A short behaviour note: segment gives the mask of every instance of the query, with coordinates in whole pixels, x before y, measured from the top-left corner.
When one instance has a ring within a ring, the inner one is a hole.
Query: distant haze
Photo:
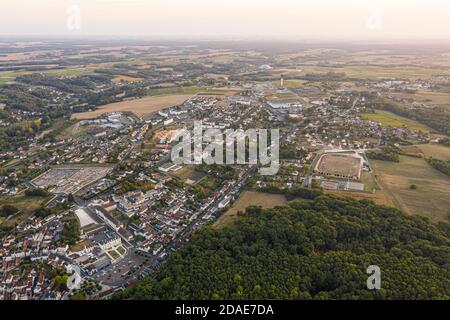
[[[7,35],[98,35],[172,37],[247,37],[276,38],[313,37],[317,39],[345,38],[366,39],[399,38],[450,38],[450,0],[444,0],[263,0],[24,0],[1,0],[0,9],[0,34]]]

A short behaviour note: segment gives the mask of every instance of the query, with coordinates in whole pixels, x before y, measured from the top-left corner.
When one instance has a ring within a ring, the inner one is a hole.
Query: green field
[[[80,69],[72,68],[74,69],[67,68],[65,69],[52,69],[40,71],[12,71],[0,72],[0,84],[10,82],[14,82],[15,78],[22,75],[26,75],[36,73],[40,73],[57,75],[66,76],[79,75],[86,74],[93,71],[85,68],[84,69],[78,68]]]
[[[444,146],[445,145],[429,144],[423,145],[418,145],[418,147],[427,158],[431,157],[436,158],[442,160],[450,160],[450,147]]]
[[[23,221],[29,217],[35,209],[39,208],[42,203],[47,199],[40,197],[16,196],[8,196],[6,197],[0,197],[0,205],[4,205],[7,204],[16,207],[20,212],[15,215],[10,217],[10,219],[2,221],[1,225],[4,227],[14,226],[14,225]]]
[[[107,252],[108,255],[112,257],[113,260],[116,260],[120,258],[120,256],[115,250],[111,250]]]
[[[40,205],[45,199],[46,198],[39,197],[17,196],[4,196],[0,197],[0,204],[8,204],[13,205],[17,208],[22,211],[32,210],[38,208]]]
[[[0,78],[0,85],[2,84],[6,84],[14,82],[14,79],[12,78]]]
[[[67,76],[76,75],[80,75],[89,73],[89,70],[85,69],[56,69],[52,70],[44,71],[43,73],[53,74]]]
[[[404,66],[400,67],[387,66],[353,66],[333,67],[311,66],[306,66],[301,70],[292,69],[292,74],[300,73],[304,74],[311,73],[326,73],[330,72],[339,73],[345,73],[348,77],[362,79],[371,79],[378,80],[382,78],[401,78],[408,79],[429,78],[434,75],[442,73],[444,71],[435,68],[415,67],[408,67]],[[271,72],[276,72],[278,69],[272,69]],[[289,72],[283,70],[285,74],[289,75]],[[447,70],[443,73],[449,74]]]
[[[245,212],[245,209],[250,206],[260,206],[264,208],[273,208],[273,207],[286,205],[288,201],[284,195],[264,193],[262,192],[245,191],[241,196],[228,211],[221,215],[218,220],[213,224],[214,228],[220,228],[228,224],[234,220],[237,216],[238,211]]]
[[[436,144],[417,144],[419,145],[402,146],[401,148],[404,155],[408,155],[417,157],[428,158],[432,157],[437,159],[449,161],[450,159],[450,147],[442,145]]]
[[[405,156],[400,156],[400,163],[375,160],[370,161],[380,187],[390,196],[395,206],[407,214],[418,214],[429,218],[434,221],[447,221],[450,214],[450,179],[444,174],[431,167],[424,159]],[[413,183],[417,186],[417,190],[411,190],[410,187]]]
[[[400,127],[407,126],[410,130],[417,131],[430,132],[431,129],[424,125],[416,121],[405,118],[394,114],[389,112],[377,110],[376,109],[375,113],[361,113],[360,115],[362,119],[367,120],[378,122],[384,125],[389,126],[396,127]]]

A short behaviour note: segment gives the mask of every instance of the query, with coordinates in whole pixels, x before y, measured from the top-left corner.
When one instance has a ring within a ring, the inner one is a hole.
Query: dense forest
[[[375,150],[367,151],[366,154],[369,159],[380,160],[385,161],[396,162],[400,162],[400,160],[399,156],[397,152],[398,151],[393,148],[389,147],[386,147],[380,150]]]
[[[78,219],[75,215],[76,214],[70,214],[69,216],[65,217],[64,222],[64,228],[61,233],[61,238],[60,240],[61,244],[66,244],[73,245],[78,241],[80,240],[80,223]]]
[[[326,196],[319,196],[313,200],[294,201],[285,207],[270,209],[251,207],[233,223],[219,230],[208,227],[195,234],[190,242],[171,256],[162,266],[155,279],[147,278],[115,295],[112,299],[450,299],[450,228],[448,223],[433,224],[420,216],[408,217],[395,209],[376,205],[366,200],[339,199]],[[381,289],[373,291],[366,288],[367,275],[366,270],[371,264],[381,267]]]

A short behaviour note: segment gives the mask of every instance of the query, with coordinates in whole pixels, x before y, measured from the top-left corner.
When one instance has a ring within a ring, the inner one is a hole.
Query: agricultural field
[[[400,156],[400,163],[375,160],[370,161],[379,185],[384,192],[388,194],[395,206],[407,214],[418,214],[429,218],[434,221],[447,221],[450,214],[450,197],[447,196],[450,192],[450,179],[444,174],[431,167],[424,159],[405,156]],[[417,189],[412,191],[411,185],[415,185]]]
[[[0,198],[0,203],[5,204],[13,205],[14,206],[21,211],[33,210],[38,208],[41,204],[46,199],[42,197],[18,196],[3,196],[1,197]]]
[[[410,145],[406,146],[402,146],[400,147],[401,151],[402,154],[407,156],[423,158],[424,156],[423,152],[421,150],[418,146],[419,145]]]
[[[399,116],[389,112],[384,111],[376,110],[375,113],[360,113],[360,117],[365,120],[375,121],[387,126],[397,127],[401,127],[405,126],[414,131],[430,132],[431,130],[430,128],[416,121]]]
[[[14,82],[14,79],[12,78],[4,77],[0,77],[0,85],[3,84],[8,84]]]
[[[409,155],[415,157],[429,158],[431,157],[442,160],[450,160],[450,147],[442,145],[436,144],[420,144],[416,145],[406,146],[401,147],[402,151],[405,155]]]
[[[85,247],[90,245],[93,242],[90,240],[83,240],[78,242],[74,245],[70,246],[70,250],[73,252],[78,252],[85,249]]]
[[[442,160],[450,160],[450,147],[444,146],[445,145],[429,144],[424,144],[422,145],[418,145],[417,147],[419,148],[426,158],[432,157],[435,158]]]
[[[213,225],[214,228],[218,229],[228,224],[236,218],[238,212],[244,212],[247,207],[252,206],[260,206],[264,208],[272,208],[277,206],[281,206],[286,205],[288,201],[284,195],[273,194],[258,192],[249,191],[245,191],[241,196],[228,211],[221,215],[217,221]]]
[[[138,78],[127,76],[120,75],[112,79],[112,82],[116,84],[122,82],[127,82],[131,83],[140,81],[144,80],[142,78]]]
[[[72,114],[72,119],[82,120],[89,119],[93,119],[98,117],[105,113],[116,112],[120,111],[124,112],[126,111],[131,112],[140,117],[144,115],[153,113],[182,103],[193,96],[191,95],[184,94],[182,95],[154,96],[149,96],[144,98],[114,103],[98,107],[96,110],[88,112],[76,113]]]
[[[425,103],[432,103],[441,106],[450,106],[450,93],[445,92],[427,91],[420,91],[420,90],[415,93],[410,94],[404,93],[394,93],[393,95],[400,98],[411,98],[418,102]]]
[[[81,75],[86,74],[90,72],[90,70],[86,68],[54,68],[56,69],[51,69],[39,71],[39,73],[55,75],[66,76],[70,76]],[[0,72],[0,85],[2,81],[4,83],[13,82],[19,76],[32,74],[37,72],[33,71],[8,71],[4,72]]]

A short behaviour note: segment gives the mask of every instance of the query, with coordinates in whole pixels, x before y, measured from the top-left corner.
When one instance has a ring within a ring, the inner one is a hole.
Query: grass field
[[[87,74],[87,73],[92,72],[86,68],[66,68],[64,69],[52,69],[40,71],[39,72],[46,74],[58,75],[65,76],[71,76]],[[4,72],[0,72],[0,81],[12,82],[16,79],[15,78],[22,75],[26,75],[35,73],[38,71],[6,71]]]
[[[366,192],[372,193],[376,191],[380,190],[380,189],[372,172],[361,171],[361,181],[364,185],[365,189],[363,190]]]
[[[433,157],[442,160],[450,160],[450,147],[442,145],[434,144],[420,144],[416,145],[406,146],[401,147],[402,151],[407,155],[425,158]]]
[[[324,190],[324,193],[346,198],[347,197],[359,200],[371,200],[377,204],[386,206],[395,207],[395,206],[390,197],[385,191],[381,189],[373,173],[371,172],[361,171],[361,182],[364,184],[365,188],[364,192],[343,191],[339,190]]]
[[[193,96],[191,95],[182,95],[153,96],[144,97],[145,98],[115,103],[110,104],[98,107],[96,110],[90,112],[76,113],[72,114],[72,119],[76,119],[80,120],[97,118],[98,117],[105,113],[121,111],[123,112],[127,111],[132,112],[141,118],[143,115],[153,113],[182,103]]]
[[[406,126],[411,130],[416,131],[431,132],[431,129],[424,125],[416,121],[405,118],[394,114],[389,112],[377,110],[376,109],[375,113],[364,113],[360,114],[360,117],[365,120],[375,121],[387,126],[397,127],[401,127]]]
[[[272,208],[278,206],[282,206],[287,204],[287,200],[284,195],[271,194],[259,192],[245,191],[241,196],[228,211],[221,215],[218,220],[214,223],[213,227],[218,229],[228,224],[236,218],[238,211],[244,212],[247,207],[252,206],[260,206],[264,208]]]
[[[422,91],[420,90],[415,93],[410,94],[406,93],[394,93],[393,95],[400,98],[412,98],[416,101],[424,103],[430,102],[437,105],[444,106],[449,106],[450,104],[450,93],[444,92],[438,92]]]
[[[82,250],[84,250],[85,247],[90,245],[92,242],[89,240],[83,240],[78,242],[74,245],[69,247],[72,252],[78,252]]]
[[[270,73],[283,72],[287,75],[303,75],[309,73],[326,73],[330,72],[341,73],[345,73],[348,77],[362,79],[400,78],[407,79],[429,78],[434,75],[443,73],[450,74],[447,70],[444,73],[442,69],[421,67],[401,66],[375,66],[353,65],[346,65],[348,66],[336,67],[310,66],[301,66],[301,69],[272,69]]]
[[[383,191],[391,198],[393,204],[398,208],[407,214],[418,214],[429,218],[434,221],[447,221],[450,214],[450,180],[447,176],[431,167],[424,159],[405,156],[400,156],[400,163],[372,160],[371,164],[376,176],[378,182]],[[409,190],[412,184],[417,185],[417,190]]]
[[[352,198],[358,200],[370,200],[374,202],[379,205],[383,205],[391,207],[395,207],[395,206],[390,197],[385,191],[381,190],[376,190],[375,193],[361,192],[354,192],[330,190],[323,191],[327,194],[329,194],[344,198]]]
[[[120,75],[112,79],[112,83],[129,82],[131,83],[143,80],[142,78],[129,77],[129,76]]]
[[[148,93],[152,96],[175,95],[185,94],[196,95],[196,94],[201,95],[233,95],[238,93],[243,90],[239,88],[212,88],[193,86],[182,87],[169,85],[161,88],[150,89]]]
[[[34,210],[40,207],[40,206],[46,199],[42,197],[15,196],[6,196],[4,197],[0,197],[0,205],[4,205],[6,204],[11,205],[15,207],[19,210],[19,213],[11,217],[7,221],[6,219],[2,222],[2,226],[13,226],[23,221],[32,214]]]
[[[444,146],[445,145],[429,144],[422,144],[424,145],[419,145],[417,146],[427,158],[431,157],[436,158],[442,160],[450,160],[450,147]]]
[[[78,138],[82,136],[87,134],[89,126],[85,125],[81,125],[81,121],[74,121],[75,123],[66,127],[62,130],[61,130],[57,136],[61,139]]]
[[[424,157],[424,155],[421,149],[416,145],[410,145],[406,146],[401,146],[400,148],[404,156],[405,155],[415,157]]]
[[[33,210],[39,207],[41,203],[46,199],[42,197],[15,196],[6,196],[4,197],[0,197],[0,204],[8,204],[13,205],[17,208],[22,211],[31,210]]]
[[[14,79],[12,78],[0,78],[0,85],[2,84],[6,84],[14,82]]]
[[[81,68],[79,69],[72,69],[66,68],[68,69],[57,69],[45,71],[42,72],[44,73],[53,74],[57,75],[68,76],[82,75],[90,72],[86,69]]]
[[[201,172],[195,171],[194,166],[191,166],[187,165],[173,173],[172,175],[178,178],[184,182],[184,183],[195,184],[203,179],[206,175],[205,173]]]

